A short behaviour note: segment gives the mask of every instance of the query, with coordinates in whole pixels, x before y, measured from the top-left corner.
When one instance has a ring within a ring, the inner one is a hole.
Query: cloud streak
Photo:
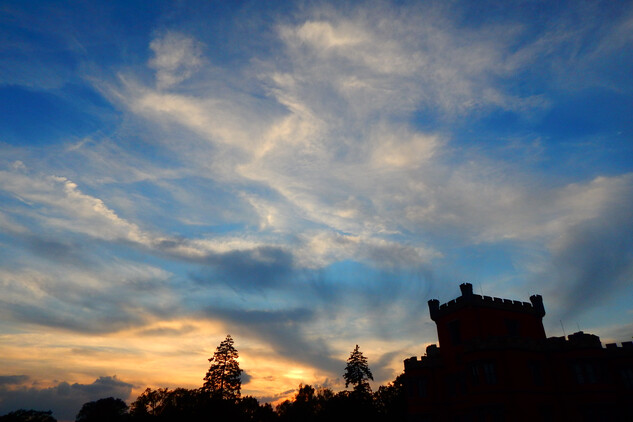
[[[400,357],[416,354],[435,336],[424,305],[431,296],[449,300],[463,276],[497,294],[519,299],[533,293],[544,293],[548,314],[563,317],[602,313],[599,325],[612,334],[625,324],[618,300],[630,291],[632,172],[630,122],[612,116],[628,116],[630,77],[620,72],[632,60],[631,7],[626,5],[490,8],[459,2],[398,3],[375,1],[345,6],[334,4],[305,5],[246,18],[248,7],[260,10],[257,2],[214,10],[161,7],[127,37],[107,39],[112,58],[100,56],[90,42],[69,49],[65,35],[56,49],[71,55],[67,63],[50,53],[50,69],[76,69],[37,84],[0,72],[0,83],[65,101],[94,116],[98,130],[55,137],[43,131],[38,146],[25,142],[0,148],[0,241],[1,329],[18,339],[44,327],[69,338],[64,345],[77,356],[103,355],[103,338],[120,339],[134,356],[185,356],[206,365],[205,352],[227,331],[243,342],[249,374],[248,388],[265,397],[280,397],[301,382],[336,384],[349,351],[357,342],[371,356],[378,382],[391,380]],[[2,377],[1,385],[25,385],[38,374],[26,365],[22,378]],[[191,364],[181,371],[188,386],[196,386],[204,369]],[[51,398],[62,384],[55,382],[47,387],[14,391]],[[105,44],[99,28],[79,27],[83,39]],[[50,115],[39,95],[21,96],[34,101],[26,108]],[[4,121],[3,139],[21,139],[13,121]],[[127,365],[123,379],[144,379]],[[157,350],[140,345],[135,338],[154,341]],[[35,126],[36,117],[14,116]]]

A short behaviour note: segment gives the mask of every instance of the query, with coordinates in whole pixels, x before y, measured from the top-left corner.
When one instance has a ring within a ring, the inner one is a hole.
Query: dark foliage
[[[275,412],[270,404],[260,404],[255,398],[248,396],[238,399],[224,399],[210,395],[201,389],[147,389],[130,405],[129,421],[168,422],[184,421],[193,422],[223,421],[240,422],[269,422],[278,421],[282,422],[351,421],[378,421],[393,422],[405,420],[405,399],[401,375],[394,382],[380,388],[373,394],[360,393],[356,391],[343,391],[336,393],[327,388],[316,389],[309,385],[301,385],[293,400],[287,400],[277,406]],[[82,419],[88,421],[101,419]]]
[[[52,411],[47,411],[27,410],[22,409],[12,412],[0,417],[0,422],[58,422],[52,415]]]
[[[374,403],[378,417],[381,421],[390,422],[397,422],[406,420],[407,416],[406,411],[406,397],[403,374],[400,374],[393,382],[385,386],[380,386],[374,395]]]
[[[238,409],[241,415],[241,420],[245,421],[260,422],[268,422],[277,420],[277,416],[274,411],[271,405],[267,403],[262,405],[252,396],[246,396],[239,401],[238,405]]]
[[[76,422],[121,422],[129,420],[128,407],[124,401],[118,398],[109,397],[86,403],[82,407],[76,417]]]
[[[354,390],[335,393],[329,388],[316,389],[309,385],[301,385],[293,400],[287,400],[277,406],[275,412],[270,404],[261,404],[251,396],[240,398],[240,370],[237,361],[238,354],[230,334],[219,346],[210,361],[211,365],[201,389],[191,389],[177,388],[173,390],[165,388],[154,389],[148,388],[131,404],[129,414],[125,405],[121,400],[111,398],[85,404],[77,416],[77,422],[105,421],[154,422],[205,422],[220,421],[243,422],[272,422],[361,421],[365,422],[378,421],[393,422],[406,420],[405,400],[402,375],[386,386],[382,386],[372,395],[368,380],[374,379],[365,358],[357,345],[348,360],[344,376],[347,386],[352,383]],[[98,408],[102,414],[112,416],[98,419]],[[52,418],[42,422],[55,422]]]
[[[232,422],[271,421],[275,420],[276,416],[272,408],[269,404],[260,405],[255,398],[249,396],[239,399],[223,399],[218,396],[209,395],[206,391],[199,389],[189,389],[178,388],[174,390],[164,389],[153,390],[148,388],[132,403],[130,414],[133,421],[192,421],[231,420]]]
[[[315,390],[311,385],[301,385],[293,401],[287,400],[277,406],[276,410],[280,421],[286,422],[299,421],[361,421],[365,422],[374,421],[397,422],[406,420],[406,405],[403,385],[401,380],[403,376],[399,376],[393,383],[380,387],[375,394],[367,394],[365,390],[355,391],[342,391],[336,394],[329,389],[323,389]]]

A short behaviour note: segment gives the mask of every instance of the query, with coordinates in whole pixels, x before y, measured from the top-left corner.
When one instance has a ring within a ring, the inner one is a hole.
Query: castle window
[[[588,362],[585,366],[586,369],[587,379],[589,383],[593,384],[597,382],[595,370],[594,365]]]
[[[460,320],[456,320],[451,322],[448,325],[449,334],[451,339],[451,343],[454,345],[458,345],[461,344]]]
[[[456,375],[456,386],[458,393],[462,394],[466,394],[467,390],[466,383],[466,376],[465,372],[461,372]]]
[[[456,383],[455,376],[453,375],[448,375],[450,376],[446,376],[445,380],[446,392],[448,396],[455,396],[457,392],[456,387]]]
[[[474,386],[479,385],[482,381],[482,373],[483,375],[483,380],[486,384],[491,385],[497,384],[496,363],[489,361],[482,361],[471,364],[471,381]]]
[[[466,389],[464,373],[460,372],[447,376],[446,379],[447,395],[454,396],[460,394],[466,394]]]
[[[576,381],[579,384],[583,384],[585,383],[585,379],[582,368],[580,364],[573,364],[573,369]]]
[[[530,372],[532,376],[532,380],[535,385],[543,385],[544,382],[542,370],[541,363],[537,361],[531,361],[528,365]]]
[[[479,369],[479,365],[475,364],[471,365],[472,384],[476,386],[477,385],[479,385],[480,381]]]
[[[628,367],[630,368],[622,368],[620,372],[622,378],[626,387],[629,389],[633,389],[633,368]]]
[[[513,337],[519,337],[520,335],[520,324],[518,320],[512,319],[507,319],[506,318],[505,323],[507,330],[508,336]]]
[[[486,362],[481,366],[483,366],[483,370],[486,381],[486,383],[492,385],[497,383],[496,366],[493,362]]]
[[[572,364],[572,368],[575,378],[576,382],[579,384],[593,384],[597,383],[602,376],[602,372],[600,367],[591,362],[576,362]]]
[[[426,378],[419,378],[418,381],[418,397],[426,397],[427,395],[427,382]]]
[[[415,398],[416,390],[415,391],[416,384],[414,380],[414,379],[408,379],[407,382],[407,389],[409,397],[413,398],[414,396]]]

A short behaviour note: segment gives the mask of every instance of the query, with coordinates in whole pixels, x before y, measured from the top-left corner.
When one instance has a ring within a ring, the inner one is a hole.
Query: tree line
[[[176,388],[172,389],[162,388],[154,389],[148,388],[129,406],[121,399],[111,397],[85,403],[76,416],[75,422],[166,422],[179,421],[200,422],[204,421],[261,422],[319,421],[354,420],[396,422],[406,419],[406,408],[402,375],[373,393],[368,381],[374,379],[367,360],[357,344],[347,361],[343,376],[346,389],[351,385],[353,389],[335,392],[328,388],[315,388],[310,385],[300,385],[293,399],[278,404],[275,409],[268,403],[261,404],[252,396],[241,397],[241,370],[237,360],[239,356],[231,336],[227,335],[209,360],[210,365],[201,388],[195,389]],[[56,422],[50,411],[42,412],[22,409],[0,417],[0,422]]]

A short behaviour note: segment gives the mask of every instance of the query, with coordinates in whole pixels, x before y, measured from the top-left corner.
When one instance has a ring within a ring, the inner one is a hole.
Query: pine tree
[[[237,399],[240,397],[241,383],[240,376],[242,371],[239,367],[237,350],[233,346],[234,342],[231,336],[227,335],[226,339],[219,344],[212,358],[209,359],[211,365],[204,379],[205,383],[203,385],[202,390],[211,394],[212,396],[224,399]]]
[[[344,376],[346,389],[351,383],[354,387],[354,391],[359,392],[371,392],[371,389],[368,380],[373,380],[373,376],[369,367],[367,359],[359,349],[357,344],[355,348],[351,353],[346,366]]]

